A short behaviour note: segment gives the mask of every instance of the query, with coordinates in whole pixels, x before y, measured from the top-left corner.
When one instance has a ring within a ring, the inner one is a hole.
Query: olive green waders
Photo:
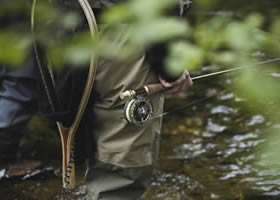
[[[107,60],[100,60],[97,71],[94,89],[94,93],[97,98],[93,107],[94,115],[95,113],[94,122],[95,126],[93,134],[97,144],[97,151],[92,158],[97,163],[89,166],[86,178],[86,183],[88,190],[88,200],[133,200],[141,197],[149,185],[152,174],[154,161],[157,156],[160,134],[161,122],[160,118],[154,120],[142,127],[139,127],[129,123],[124,117],[124,102],[119,98],[119,94],[125,90],[133,88],[139,88],[147,84],[159,82],[157,77],[144,62],[144,55],[134,62],[126,64],[116,63]],[[155,114],[162,113],[164,99],[162,94],[155,94],[148,98],[153,105]]]
[[[161,118],[157,118],[141,128],[127,122],[124,116],[124,109],[125,101],[119,98],[120,93],[126,90],[140,88],[145,85],[159,82],[158,77],[145,62],[145,56],[141,55],[132,61],[126,62],[122,62],[112,58],[99,58],[93,92],[95,99],[93,108],[94,118],[94,125],[93,138],[95,138],[97,150],[92,156],[93,164],[89,166],[86,176],[86,183],[88,190],[88,200],[135,200],[141,197],[149,185],[153,169],[153,165],[158,149],[161,125]],[[155,115],[162,113],[164,100],[163,94],[155,94],[148,97],[153,107]],[[118,51],[127,43],[127,35],[116,35],[112,42],[117,46]],[[108,5],[112,1],[101,0],[102,5]],[[114,49],[108,49],[108,51],[114,51]],[[130,32],[128,27],[127,32]]]
[[[86,181],[88,189],[88,193],[87,200],[140,200],[147,188],[150,184],[150,180],[152,175],[153,168],[151,166],[132,168],[123,168],[99,162],[93,168],[89,168]]]

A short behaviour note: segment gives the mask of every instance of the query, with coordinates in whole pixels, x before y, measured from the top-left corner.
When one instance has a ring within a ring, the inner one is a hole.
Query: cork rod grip
[[[134,90],[127,90],[121,93],[120,95],[120,99],[123,100],[127,98],[133,97],[139,95],[153,94],[155,93],[164,91],[166,89],[159,83],[155,84],[153,84],[147,85],[142,88]]]
[[[147,94],[152,94],[164,91],[165,90],[167,89],[163,87],[162,84],[158,83],[156,84],[152,84],[144,86],[145,90],[146,90]]]

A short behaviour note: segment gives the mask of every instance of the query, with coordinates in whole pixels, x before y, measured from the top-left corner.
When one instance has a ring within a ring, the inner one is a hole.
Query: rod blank
[[[142,88],[134,90],[127,90],[121,93],[120,95],[120,99],[123,100],[127,98],[133,97],[138,95],[142,95],[153,94],[159,92],[165,91],[168,88],[164,88],[160,83],[156,84],[153,84],[147,85]],[[280,57],[278,58],[272,59],[260,62],[250,66],[244,67],[237,67],[229,69],[216,72],[198,76],[191,78],[193,81],[197,80],[214,76],[218,75],[232,72],[250,68],[259,65],[266,64],[280,61]]]

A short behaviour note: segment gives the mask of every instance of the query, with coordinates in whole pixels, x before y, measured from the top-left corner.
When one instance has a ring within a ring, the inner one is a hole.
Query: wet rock
[[[41,166],[41,162],[40,161],[32,160],[24,160],[22,161],[18,161],[14,163],[10,163],[2,164],[0,167],[0,169],[3,169],[0,172],[0,180],[1,178],[2,177],[8,178],[25,176],[28,174],[31,174],[38,170],[36,169]]]

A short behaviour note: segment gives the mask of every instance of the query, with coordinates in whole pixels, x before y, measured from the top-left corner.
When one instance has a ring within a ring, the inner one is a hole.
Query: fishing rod
[[[120,95],[120,99],[123,100],[127,98],[130,98],[139,95],[144,95],[153,94],[158,92],[162,92],[167,90],[169,89],[164,87],[159,83],[155,84],[152,84],[146,85],[142,88],[134,90],[127,90],[121,93]],[[201,75],[194,77],[191,78],[192,81],[198,80],[200,79],[207,78],[223,74],[241,70],[246,69],[257,66],[266,64],[280,61],[280,57],[279,57],[277,58],[276,58],[260,62],[257,63],[250,66],[244,67],[238,67],[232,68],[225,70],[220,71],[207,74]]]
[[[144,96],[166,91],[170,88],[166,88],[162,86],[163,85],[159,83],[155,84],[152,84],[146,85],[142,88],[137,89],[133,90],[127,90],[121,93],[120,95],[120,99],[123,100],[128,99],[126,102],[124,109],[124,114],[127,121],[137,126],[142,126],[149,122],[150,121],[156,117],[153,117],[153,107],[149,100]],[[257,63],[250,66],[244,67],[236,67],[225,70],[220,71],[202,75],[191,78],[192,80],[193,81],[211,77],[223,74],[241,70],[251,68],[257,66],[266,64],[280,61],[280,57],[279,57],[277,58],[276,58],[260,62]]]

